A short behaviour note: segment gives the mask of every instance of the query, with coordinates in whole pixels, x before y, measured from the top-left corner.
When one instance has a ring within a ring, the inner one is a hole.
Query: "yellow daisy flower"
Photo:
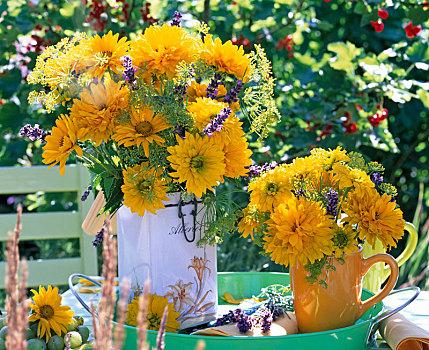
[[[44,151],[42,155],[44,164],[50,164],[48,169],[59,163],[60,174],[64,176],[66,162],[73,149],[79,156],[83,157],[83,150],[76,144],[77,140],[83,137],[83,130],[79,129],[73,119],[65,115],[60,115],[56,121],[56,125],[52,129],[51,135],[46,136],[46,143],[43,148]]]
[[[238,224],[238,232],[242,233],[242,237],[246,238],[250,235],[253,241],[254,237],[253,235],[256,230],[257,231],[263,222],[262,218],[263,218],[264,213],[260,213],[256,206],[250,205],[242,211],[244,216],[241,219]]]
[[[196,102],[197,97],[207,97],[207,87],[209,87],[205,84],[199,84],[195,81],[192,81],[190,85],[187,86],[188,102],[189,103],[191,103]],[[223,85],[219,85],[217,89],[218,93],[217,95],[220,96],[224,96],[228,93],[226,89]]]
[[[180,322],[176,320],[180,315],[180,313],[175,311],[173,303],[169,303],[167,297],[159,296],[155,293],[153,295],[149,295],[149,299],[147,312],[147,316],[146,320],[149,330],[153,330],[158,331],[160,327],[161,320],[164,312],[165,307],[168,306],[168,312],[166,326],[166,332],[172,333],[176,333],[180,326]],[[139,307],[139,297],[135,297],[127,307],[126,322],[129,326],[137,327],[137,318]]]
[[[145,162],[123,171],[124,185],[120,186],[124,195],[124,205],[128,206],[133,213],[137,213],[143,217],[146,210],[150,211],[152,214],[156,214],[156,210],[165,208],[165,207],[162,201],[169,201],[170,199],[166,196],[168,189],[162,177],[162,173],[161,169],[154,170],[149,168],[149,164]]]
[[[278,167],[260,175],[259,177],[253,178],[249,184],[249,191],[251,191],[250,198],[250,204],[255,205],[261,211],[271,211],[280,204],[292,197],[292,191],[291,193],[292,186],[290,180],[291,178],[285,167]]]
[[[170,173],[170,176],[178,178],[177,182],[186,182],[186,189],[189,194],[194,193],[197,197],[201,197],[204,192],[208,189],[213,191],[212,187],[223,181],[223,176],[225,173],[225,156],[220,147],[210,138],[206,136],[202,137],[199,134],[193,135],[187,132],[184,140],[177,136],[178,145],[166,148],[171,155],[166,158],[171,163],[171,167],[177,172]]]
[[[251,62],[248,56],[244,52],[242,46],[233,45],[230,40],[223,44],[219,38],[213,39],[212,35],[206,35],[204,39],[204,48],[201,54],[201,58],[209,65],[217,67],[218,70],[235,76],[239,79],[246,81],[247,77],[250,72],[250,66]]]
[[[249,145],[245,137],[241,137],[239,138],[235,138],[229,142],[224,144],[223,151],[225,155],[225,163],[226,167],[225,172],[225,177],[235,178],[239,178],[241,176],[245,176],[249,171],[246,167],[250,166],[252,162],[251,158],[252,152],[248,147]]]
[[[390,247],[396,247],[396,242],[404,235],[404,223],[402,211],[396,207],[396,203],[391,201],[391,196],[386,194],[381,195],[373,188],[365,188],[360,191],[354,191],[349,194],[347,203],[342,207],[347,216],[343,220],[351,225],[358,224],[359,238],[366,241],[374,247],[377,237],[382,243],[387,250]]]
[[[149,158],[149,143],[155,142],[159,145],[164,144],[165,140],[160,136],[157,133],[170,127],[160,115],[154,116],[154,110],[145,109],[137,110],[133,109],[130,118],[124,123],[117,126],[114,130],[114,134],[112,135],[112,139],[118,142],[119,145],[124,145],[127,147],[134,145],[138,146],[142,145],[144,150],[145,156]]]
[[[121,84],[109,79],[105,81],[104,85],[100,83],[90,85],[90,89],[85,89],[80,95],[80,99],[74,99],[71,111],[71,115],[76,121],[77,125],[85,130],[85,136],[84,140],[92,139],[96,146],[100,145],[103,141],[108,141],[111,136],[116,125],[116,121],[121,109],[125,109],[128,105],[128,91],[126,87],[121,87]]]
[[[334,232],[332,240],[333,242],[334,254],[336,258],[342,258],[343,254],[348,255],[359,250],[358,243],[356,238],[357,234],[353,229],[351,225],[335,225]]]
[[[317,159],[319,163],[323,163],[323,169],[330,170],[333,164],[339,162],[347,162],[351,159],[347,155],[346,150],[343,150],[339,145],[336,149],[332,150],[331,149],[327,150],[320,148],[316,148],[311,151],[311,157]]]
[[[334,163],[332,167],[332,171],[335,175],[334,177],[334,181],[338,181],[341,189],[354,187],[356,192],[360,193],[367,188],[374,188],[374,184],[371,180],[369,176],[365,171],[355,168],[350,168],[340,163]]]
[[[59,337],[62,333],[67,333],[69,324],[71,324],[74,313],[68,306],[62,306],[61,304],[62,298],[57,287],[53,288],[49,285],[47,290],[43,287],[39,285],[39,291],[32,289],[34,295],[30,304],[30,308],[34,311],[29,317],[29,322],[38,322],[37,336],[42,339],[46,334],[46,341],[48,341],[52,335],[51,332],[51,328]]]
[[[107,69],[111,69],[114,73],[119,73],[118,68],[122,69],[122,64],[120,60],[121,57],[127,54],[128,46],[127,38],[124,37],[119,40],[119,34],[113,35],[111,31],[101,37],[96,35],[90,39],[87,44],[88,46],[88,55],[87,64],[90,68],[89,73],[101,80]]]
[[[176,68],[180,62],[184,61],[187,63],[198,61],[201,41],[192,36],[183,28],[176,26],[171,26],[166,23],[162,26],[152,26],[146,29],[143,35],[131,43],[131,55],[133,59],[133,64],[141,67],[151,74],[155,74],[158,77],[165,73],[169,79],[174,77],[176,73]]]
[[[279,205],[270,216],[268,232],[264,239],[264,249],[276,263],[294,266],[298,259],[304,266],[308,263],[312,263],[318,259],[323,258],[324,254],[328,255],[332,255],[332,242],[333,232],[331,228],[332,223],[326,215],[326,211],[320,202],[307,201],[306,199],[291,198],[285,203]]]

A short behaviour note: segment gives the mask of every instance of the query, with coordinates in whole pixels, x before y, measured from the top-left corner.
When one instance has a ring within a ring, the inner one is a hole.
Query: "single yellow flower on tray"
[[[148,329],[158,331],[160,327],[161,320],[164,312],[165,307],[168,306],[168,312],[166,326],[166,332],[172,333],[176,333],[180,326],[180,322],[176,320],[180,315],[180,313],[175,311],[173,303],[169,303],[167,297],[159,296],[155,293],[156,294],[149,295],[149,299],[147,313],[147,319]],[[139,307],[139,297],[135,297],[127,307],[126,322],[129,325],[135,327],[137,326],[137,318]]]
[[[49,285],[47,290],[43,287],[39,285],[39,292],[32,289],[34,295],[30,304],[30,308],[34,311],[29,317],[29,321],[32,322],[38,321],[37,337],[41,338],[46,335],[46,341],[52,336],[51,329],[60,337],[62,332],[67,333],[69,324],[71,324],[74,312],[69,308],[71,307],[61,305],[62,298],[57,287],[53,288]]]

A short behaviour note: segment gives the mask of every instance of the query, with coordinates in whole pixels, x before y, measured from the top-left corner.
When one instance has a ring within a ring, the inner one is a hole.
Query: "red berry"
[[[350,112],[346,111],[344,113],[345,117],[350,118],[351,116]]]
[[[293,51],[293,47],[290,45],[286,45],[286,50],[289,51]]]
[[[389,15],[387,11],[383,9],[379,9],[378,12],[378,17],[382,18],[383,19],[387,19]]]
[[[7,102],[3,99],[0,100],[0,105],[3,105]]]
[[[290,34],[288,34],[285,38],[285,42],[288,43],[293,43],[292,35]]]
[[[410,21],[404,29],[408,38],[412,38],[418,35],[422,29],[421,26],[417,26],[413,27],[412,25],[412,21]]]
[[[279,132],[275,132],[276,137],[277,136],[280,136],[282,134]]]
[[[57,31],[59,31],[63,28],[59,25],[56,25],[55,30]]]
[[[355,134],[357,130],[357,123],[355,122],[356,123],[351,123],[345,126],[345,132],[343,133],[348,134]]]
[[[291,59],[295,56],[294,55],[292,51],[290,54],[289,52],[288,58]]]
[[[377,104],[376,107],[377,109],[381,109],[382,108],[380,104]]]
[[[378,31],[378,33],[383,31],[384,27],[383,21],[379,20],[376,22],[372,21],[370,22],[371,24],[374,28],[377,33]]]

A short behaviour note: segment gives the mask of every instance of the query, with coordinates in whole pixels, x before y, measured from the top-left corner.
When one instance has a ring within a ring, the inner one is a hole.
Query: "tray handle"
[[[103,285],[101,283],[86,275],[78,273],[76,273],[69,276],[68,281],[69,286],[70,290],[74,296],[87,311],[92,315],[98,316],[97,312],[91,309],[79,295],[77,291],[75,290],[73,282],[73,279],[77,277],[85,279],[91,282],[100,287]]]
[[[408,291],[414,291],[414,295],[404,303],[396,308],[393,309],[386,313],[383,313],[375,319],[371,326],[370,331],[368,335],[366,345],[369,346],[373,342],[373,338],[380,322],[402,310],[418,297],[420,293],[420,288],[416,286],[412,286],[402,289],[394,290],[387,296],[390,296],[401,292]]]

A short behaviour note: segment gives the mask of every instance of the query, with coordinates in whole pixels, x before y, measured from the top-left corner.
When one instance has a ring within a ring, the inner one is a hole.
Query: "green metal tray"
[[[312,350],[316,348],[320,349],[341,350],[357,350],[368,349],[374,345],[375,339],[374,333],[379,322],[407,305],[418,296],[419,290],[416,286],[401,290],[412,290],[416,292],[414,296],[403,305],[387,314],[382,312],[384,307],[382,301],[366,312],[354,325],[339,329],[321,332],[304,334],[266,337],[216,337],[166,333],[165,338],[165,350],[194,350],[199,339],[204,341],[206,350],[232,349],[237,350],[243,349],[248,350],[270,350],[287,349]],[[238,298],[251,297],[260,293],[260,289],[274,284],[289,285],[289,274],[285,273],[231,272],[220,272],[218,276],[218,295],[220,296],[227,292]],[[137,346],[137,328],[125,325],[125,350],[135,350]],[[100,284],[87,276],[79,274],[69,276],[69,283],[71,291],[87,310],[91,310],[77,294],[73,287],[72,281],[74,277],[82,277]],[[157,331],[147,330],[148,341],[153,348],[156,344]],[[364,289],[362,295],[362,301],[369,298],[374,294]],[[220,298],[217,302],[221,305],[227,304]]]

